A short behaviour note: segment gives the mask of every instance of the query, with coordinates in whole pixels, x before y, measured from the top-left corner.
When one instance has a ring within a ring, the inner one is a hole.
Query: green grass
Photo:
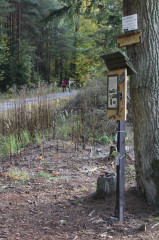
[[[1,135],[0,139],[1,143],[0,148],[0,156],[4,156],[9,154],[11,155],[15,153],[19,153],[19,151],[23,148],[25,148],[34,142],[37,142],[40,146],[42,157],[43,155],[43,142],[44,142],[49,138],[55,138],[65,140],[70,140],[70,139],[76,142],[76,141],[80,142],[81,136],[88,137],[89,137],[89,141],[91,141],[91,143],[96,142],[100,144],[108,145],[112,141],[112,137],[108,137],[105,133],[101,134],[97,134],[97,130],[94,135],[91,129],[87,128],[84,122],[84,124],[81,123],[78,116],[71,115],[71,116],[66,112],[65,114],[63,113],[58,114],[55,119],[55,130],[52,123],[48,129],[44,130],[38,130],[34,129],[34,128],[29,131],[25,130],[17,131],[13,134],[13,133],[7,136],[3,136]],[[44,157],[44,165],[46,166]],[[37,127],[39,126],[34,126]]]
[[[113,151],[111,155],[111,158],[115,158],[116,156],[116,151]]]
[[[18,149],[19,151],[19,142],[17,138],[18,137],[13,136],[15,135],[12,135],[8,136],[4,136],[0,138],[1,143],[0,150],[0,156],[2,156],[6,155],[10,153],[11,154],[15,153]]]
[[[97,130],[92,133],[92,137],[94,137],[94,141],[100,144],[107,145],[111,143],[112,143],[113,137],[112,136],[108,136],[105,132],[101,133],[100,134]]]
[[[152,220],[155,222],[159,222],[159,217],[157,217]]]
[[[31,137],[29,132],[25,131],[23,132],[21,132],[20,137],[20,148],[23,147],[23,148],[27,146],[32,142]]]
[[[12,154],[17,152],[23,148],[26,147],[32,142],[29,132],[25,131],[20,133],[20,136],[11,134],[10,136],[1,136],[0,139],[1,143],[0,148],[0,156],[4,156],[8,154]]]
[[[41,101],[40,99],[34,104],[32,103],[28,106],[25,105],[25,102],[20,105],[15,103],[15,104],[11,110],[0,113],[0,156],[4,156],[10,154],[10,156],[15,153],[20,153],[20,150],[28,146],[34,142],[36,142],[40,145],[41,153],[43,157],[44,161],[44,166],[46,167],[45,160],[43,154],[43,147],[44,142],[48,139],[54,139],[58,140],[62,140],[63,147],[64,140],[71,140],[75,145],[75,149],[78,149],[79,146],[85,147],[86,144],[92,144],[92,145],[97,143],[107,145],[112,142],[113,139],[112,134],[106,132],[105,124],[102,123],[103,119],[105,119],[105,112],[101,111],[93,111],[92,108],[85,106],[84,101],[82,108],[78,108],[72,102],[71,108],[68,107],[68,99],[58,99],[51,101]],[[48,86],[39,86],[39,92],[41,91],[44,95]],[[22,89],[20,94],[25,98],[26,89]],[[87,99],[85,96],[85,102]],[[58,150],[58,144],[57,145]]]
[[[38,177],[39,177],[47,179],[51,179],[52,177],[50,174],[43,171],[41,171],[35,175]]]
[[[20,180],[29,180],[29,174],[26,172],[22,170],[13,169],[9,172],[7,173],[11,176],[12,176],[13,179]]]

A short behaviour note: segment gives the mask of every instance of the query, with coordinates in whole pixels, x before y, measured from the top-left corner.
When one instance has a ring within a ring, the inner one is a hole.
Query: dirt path
[[[113,222],[115,203],[115,196],[111,196],[104,199],[95,199],[94,195],[97,179],[100,174],[106,171],[110,172],[115,171],[114,161],[108,161],[107,157],[108,153],[106,148],[102,146],[98,146],[98,151],[94,150],[90,158],[90,148],[88,145],[85,151],[81,149],[74,151],[74,145],[70,142],[59,142],[59,149],[57,153],[56,149],[56,141],[51,141],[44,144],[44,155],[47,167],[47,171],[44,170],[44,162],[40,154],[41,151],[38,145],[31,146],[20,156],[15,156],[11,159],[1,159],[0,196],[0,239],[17,240],[61,240],[65,239],[72,240],[84,240],[121,239],[142,239],[146,240],[155,239],[159,239],[159,227],[158,222],[153,222],[159,215],[159,208],[153,208],[139,198],[136,191],[128,190],[134,181],[128,174],[126,182],[126,190],[125,223]],[[127,166],[135,164],[127,160]]]
[[[76,95],[78,91],[72,91],[70,92],[66,92],[51,94],[43,96],[28,98],[17,100],[9,101],[5,102],[1,102],[0,105],[0,111],[2,111],[14,108],[15,106],[17,107],[24,103],[26,104],[24,105],[28,105],[33,104],[39,101],[50,101],[50,100],[66,98],[67,97]]]

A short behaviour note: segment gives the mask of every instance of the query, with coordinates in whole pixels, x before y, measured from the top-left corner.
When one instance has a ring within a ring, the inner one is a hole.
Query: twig
[[[159,222],[157,223],[153,226],[151,227],[152,229],[156,227],[158,224],[159,226]]]

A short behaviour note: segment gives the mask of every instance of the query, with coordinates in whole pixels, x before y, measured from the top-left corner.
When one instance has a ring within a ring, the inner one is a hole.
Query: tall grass
[[[12,134],[8,136],[1,136],[0,139],[1,144],[0,147],[0,156],[6,155],[10,153],[11,154],[15,153],[16,151],[17,153],[23,148],[24,148],[29,145],[32,141],[30,137],[30,136],[29,132],[23,131],[22,131],[19,136],[16,134]]]
[[[23,99],[23,98],[43,96],[47,94],[56,93],[61,91],[61,88],[56,86],[56,85],[52,83],[53,84],[48,84],[41,81],[39,81],[37,87],[30,87],[24,86],[19,89],[15,86],[11,88],[9,88],[7,92],[4,93],[0,92],[0,102],[2,101],[6,101],[10,99]]]
[[[35,102],[31,101],[30,105],[26,104],[25,98],[23,95],[23,100],[15,101],[8,110],[1,109],[0,114],[0,139],[1,143],[0,148],[0,157],[9,154],[11,157],[13,153],[19,153],[20,149],[23,148],[36,141],[40,146],[41,152],[44,162],[46,166],[43,151],[43,145],[46,139],[53,139],[57,140],[57,152],[58,150],[58,140],[64,141],[71,140],[77,150],[80,144],[84,149],[87,143],[94,144],[98,143],[107,144],[111,141],[111,135],[115,129],[115,126],[110,124],[106,119],[105,91],[103,92],[104,87],[97,85],[97,89],[89,87],[79,93],[76,98],[70,101],[70,99],[56,100],[43,100],[39,97]]]

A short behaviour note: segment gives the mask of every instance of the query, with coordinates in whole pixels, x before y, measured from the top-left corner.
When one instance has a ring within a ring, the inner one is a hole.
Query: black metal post
[[[117,159],[118,157],[117,161],[116,166],[117,164],[117,183],[116,196],[116,200],[115,215],[119,220],[120,221],[124,221],[124,210],[125,186],[125,121],[117,121],[117,126],[118,124],[117,131],[117,155],[118,153]]]

